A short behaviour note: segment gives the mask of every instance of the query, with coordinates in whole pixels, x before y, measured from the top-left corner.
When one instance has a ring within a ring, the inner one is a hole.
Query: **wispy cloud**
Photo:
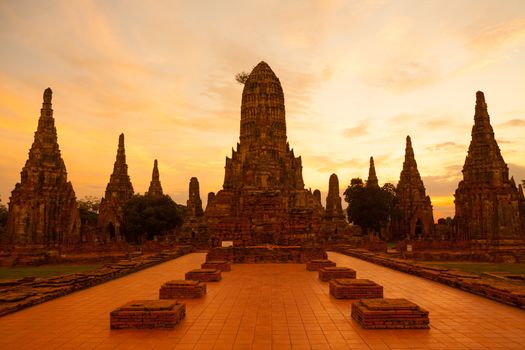
[[[355,138],[359,137],[364,136],[368,133],[368,129],[369,127],[368,123],[362,122],[356,126],[344,129],[343,131],[343,135],[348,138]]]

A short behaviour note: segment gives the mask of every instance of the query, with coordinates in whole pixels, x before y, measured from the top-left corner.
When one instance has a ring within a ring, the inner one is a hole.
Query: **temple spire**
[[[370,160],[369,173],[366,186],[369,187],[379,187],[378,180],[375,169],[374,161],[373,157],[370,157]]]
[[[160,181],[160,177],[158,167],[158,162],[155,158],[152,174],[152,177],[149,188],[147,194],[151,196],[156,196],[163,195],[163,192],[162,187]]]

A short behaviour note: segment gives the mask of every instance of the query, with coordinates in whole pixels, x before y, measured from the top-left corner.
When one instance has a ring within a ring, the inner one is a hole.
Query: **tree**
[[[130,242],[141,243],[144,239],[151,240],[156,236],[160,236],[181,225],[184,217],[184,210],[182,206],[178,205],[167,195],[154,196],[142,195],[135,195],[123,206],[123,231],[127,241]]]
[[[93,196],[86,196],[82,199],[77,201],[79,209],[79,213],[82,224],[88,224],[94,226],[96,226],[98,219],[99,210],[100,204],[101,199]]]
[[[235,75],[235,80],[239,83],[244,85],[246,82],[250,74],[243,71]]]
[[[345,200],[348,204],[347,213],[350,222],[360,226],[365,234],[371,229],[377,232],[389,222],[393,213],[395,204],[396,194],[394,185],[387,183],[382,188],[376,187],[366,187],[361,178],[354,178],[344,193]]]

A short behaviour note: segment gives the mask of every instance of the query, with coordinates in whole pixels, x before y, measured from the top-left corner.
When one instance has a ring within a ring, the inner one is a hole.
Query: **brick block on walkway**
[[[316,259],[309,261],[306,265],[306,269],[310,271],[317,271],[322,267],[335,267],[336,263],[330,260],[324,259]]]
[[[223,271],[231,271],[231,265],[228,261],[222,260],[216,260],[212,261],[205,261],[207,262],[201,264],[201,268],[204,269],[217,269]]]
[[[323,267],[319,269],[319,279],[324,282],[327,282],[333,279],[344,278],[356,278],[356,271],[350,268],[346,267]]]
[[[175,299],[198,298],[204,296],[206,293],[206,284],[199,281],[187,280],[172,280],[167,282],[162,285],[159,291],[159,299]]]
[[[185,273],[185,279],[189,280],[209,282],[220,281],[222,277],[221,272],[220,270],[216,269],[195,269]]]
[[[118,308],[110,313],[110,329],[129,329],[172,328],[176,326],[185,316],[185,304],[177,302],[176,300],[133,300]]]
[[[367,279],[352,279],[345,278],[341,279],[334,279],[330,280],[329,290],[331,295],[338,299],[364,299],[383,298],[383,287],[374,282]]]
[[[355,320],[364,328],[371,329],[424,329],[429,328],[429,313],[415,304],[405,299],[369,299],[356,301],[352,305],[351,317]]]

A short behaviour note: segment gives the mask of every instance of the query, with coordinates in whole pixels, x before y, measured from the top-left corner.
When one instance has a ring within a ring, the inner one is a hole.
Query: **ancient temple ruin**
[[[163,190],[161,185],[159,172],[158,167],[158,162],[155,158],[152,174],[152,177],[149,188],[147,194],[147,195],[152,196],[162,196],[163,194]]]
[[[406,142],[405,157],[399,181],[396,188],[397,198],[394,212],[394,216],[391,225],[392,239],[396,241],[407,239],[411,240],[418,239],[429,239],[433,238],[434,228],[434,223],[432,207],[430,197],[426,195],[426,190],[418,170],[413,150],[410,136],[406,136]]]
[[[128,167],[126,160],[124,141],[124,134],[120,134],[119,139],[116,160],[114,164],[113,172],[107,185],[104,198],[102,200],[100,205],[98,225],[102,235],[100,238],[103,241],[117,241],[124,240],[123,233],[121,228],[123,217],[123,213],[122,209],[126,202],[133,196],[134,192],[133,187],[128,172]]]
[[[346,218],[342,208],[342,200],[340,195],[339,182],[338,178],[336,174],[331,174],[329,181],[329,187],[326,202],[326,208],[321,231],[322,233],[322,237],[326,239],[343,239],[350,235],[350,226],[346,220]]]
[[[198,180],[196,177],[191,177],[189,185],[189,195],[186,207],[186,213],[182,230],[191,241],[193,243],[197,245],[206,246],[208,243],[208,232],[200,195],[200,188]],[[208,196],[208,201],[210,201],[210,196]]]
[[[21,181],[15,185],[10,198],[7,226],[7,241],[12,244],[21,245],[40,245],[46,247],[55,247],[80,242],[80,224],[79,213],[75,194],[71,182],[67,181],[67,171],[58,144],[52,106],[52,90],[48,87],[43,94],[43,103],[37,129],[34,135],[34,141],[29,152],[29,157],[21,172]]]
[[[366,186],[368,187],[375,188],[373,187],[378,188],[379,186],[378,178],[377,178],[374,161],[373,157],[370,157],[369,170],[368,178],[366,182]]]
[[[216,243],[223,240],[231,240],[238,244],[246,245],[267,243],[274,244],[300,243],[313,238],[318,234],[323,213],[323,208],[310,191],[306,190],[303,183],[301,157],[296,158],[287,141],[284,96],[279,79],[265,62],[261,62],[253,69],[245,83],[242,95],[240,131],[240,142],[230,158],[226,157],[225,176],[222,190],[218,191],[212,203],[208,204],[205,214],[207,221],[209,233]]]
[[[509,170],[502,156],[494,135],[483,92],[479,91],[476,94],[476,103],[472,138],[463,168],[463,179],[459,184],[455,194],[455,220],[458,239],[495,241],[504,240],[515,240],[523,237],[522,222],[525,218],[520,218],[519,204],[520,200],[519,192],[514,182],[509,179]]]

